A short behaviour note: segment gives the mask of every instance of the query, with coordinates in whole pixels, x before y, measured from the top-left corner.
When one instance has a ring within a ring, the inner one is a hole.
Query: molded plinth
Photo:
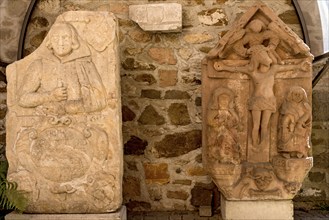
[[[273,200],[253,201],[232,201],[226,200],[222,195],[221,200],[221,211],[223,220],[279,220],[277,219],[293,220],[293,205],[292,200],[282,200],[278,201]]]

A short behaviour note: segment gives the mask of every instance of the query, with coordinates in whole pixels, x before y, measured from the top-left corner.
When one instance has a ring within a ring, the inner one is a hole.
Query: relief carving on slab
[[[280,110],[281,118],[280,134],[281,136],[280,142],[278,146],[278,151],[283,157],[288,158],[303,158],[307,157],[308,153],[309,145],[309,135],[311,128],[311,107],[308,100],[307,95],[305,91],[301,86],[295,86],[290,88],[287,95],[286,99],[282,105]]]
[[[220,87],[213,92],[211,101],[209,104],[207,117],[208,131],[208,150],[209,157],[213,162],[234,164],[238,164],[240,159],[237,138],[237,127],[239,120],[237,112],[234,109],[234,95],[231,90],[223,87]]]
[[[311,128],[311,103],[307,97],[311,97],[311,82],[312,78],[311,65],[313,57],[309,52],[309,48],[265,5],[259,2],[245,13],[219,41],[216,47],[211,50],[203,61],[202,77],[203,109],[203,125],[205,129],[203,133],[203,163],[214,181],[227,199],[232,200],[291,199],[299,189],[304,178],[312,165],[312,159],[309,154],[309,140]],[[290,172],[292,166],[295,172]]]
[[[16,62],[8,67],[8,104],[7,127],[7,156],[9,163],[8,178],[18,183],[19,188],[27,193],[29,202],[26,212],[35,213],[99,213],[115,211],[121,206],[122,194],[122,153],[121,130],[119,64],[117,47],[118,43],[116,18],[112,14],[97,12],[68,12],[58,17],[42,44],[34,53],[20,61]]]

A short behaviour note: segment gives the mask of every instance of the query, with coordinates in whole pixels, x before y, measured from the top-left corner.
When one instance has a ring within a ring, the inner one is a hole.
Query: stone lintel
[[[172,32],[181,32],[182,26],[182,8],[181,4],[175,3],[161,3],[157,4],[153,4],[131,5],[129,7],[129,18],[136,22],[144,31],[149,31]]]
[[[85,219],[92,220],[127,220],[126,207],[122,206],[120,209],[115,212],[111,213],[95,214],[19,214],[14,212],[7,215],[6,214],[5,220],[81,220]]]
[[[276,200],[242,201],[231,201],[227,200],[221,195],[221,211],[223,220],[279,220],[277,219],[293,220],[293,205],[292,200]]]

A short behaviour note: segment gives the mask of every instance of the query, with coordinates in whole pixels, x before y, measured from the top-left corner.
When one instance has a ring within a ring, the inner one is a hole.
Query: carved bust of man
[[[45,114],[59,115],[68,114],[74,114],[86,112],[93,112],[102,110],[106,105],[106,93],[100,76],[91,58],[89,48],[79,37],[74,27],[68,23],[64,22],[60,22],[53,26],[46,39],[46,50],[45,55],[32,62],[29,67],[23,81],[24,85],[22,85],[19,91],[19,97],[18,102],[21,107],[30,108],[38,107],[37,109]]]

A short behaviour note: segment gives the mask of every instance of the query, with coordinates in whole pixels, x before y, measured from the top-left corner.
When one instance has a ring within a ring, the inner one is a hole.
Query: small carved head
[[[256,185],[258,189],[262,190],[263,191],[267,189],[272,181],[273,181],[273,177],[272,172],[271,170],[265,168],[257,167],[258,168],[254,168],[253,173],[253,178]]]
[[[233,92],[229,89],[224,87],[219,87],[213,92],[211,101],[209,104],[209,108],[213,110],[224,110],[233,109],[234,107],[234,96]]]
[[[299,103],[302,102],[308,102],[308,101],[307,97],[306,92],[302,87],[298,86],[294,86],[292,87],[291,87],[288,93],[287,97],[287,101]]]
[[[48,49],[53,50],[53,52],[56,56],[63,57],[69,54],[75,49],[79,48],[80,44],[79,46],[78,36],[74,27],[68,23],[66,22],[60,22],[55,24],[54,24],[47,37],[47,40],[46,45]]]
[[[251,54],[251,62],[253,70],[258,70],[258,69],[262,70],[261,68],[265,69],[265,70],[261,72],[267,72],[273,62],[269,55],[268,50],[264,45],[256,45],[248,49],[248,53]]]
[[[256,19],[252,21],[251,21],[248,26],[248,27],[252,32],[259,33],[261,32],[264,26],[264,24],[261,20],[257,19]]]

